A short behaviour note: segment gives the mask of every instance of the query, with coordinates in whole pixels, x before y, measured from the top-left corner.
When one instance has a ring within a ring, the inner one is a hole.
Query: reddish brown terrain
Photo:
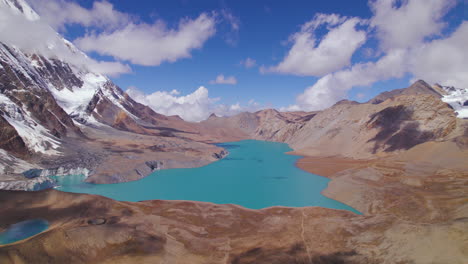
[[[342,102],[322,112],[306,113],[282,113],[270,110],[224,118],[213,116],[201,123],[181,123],[178,127],[190,132],[173,131],[173,137],[158,137],[158,145],[152,148],[155,138],[150,135],[140,135],[123,131],[106,138],[106,130],[82,127],[83,134],[96,139],[90,146],[106,146],[115,153],[102,162],[88,180],[107,182],[117,179],[114,166],[131,167],[136,164],[124,162],[128,153],[144,156],[154,150],[168,160],[187,160],[186,166],[200,166],[189,161],[204,152],[204,144],[187,143],[207,140],[212,133],[211,141],[251,138],[288,142],[294,149],[293,154],[306,156],[298,161],[297,166],[307,171],[328,177],[332,180],[322,194],[354,207],[364,214],[358,215],[350,212],[316,207],[296,208],[274,207],[261,210],[250,210],[237,206],[185,201],[168,201],[120,202],[93,195],[63,193],[58,191],[22,192],[0,191],[0,200],[5,201],[0,209],[1,221],[0,230],[16,222],[32,218],[44,218],[52,224],[48,230],[24,241],[0,247],[0,263],[290,263],[465,263],[468,256],[468,148],[466,120],[457,118],[451,109],[433,94],[405,94],[400,94],[386,98],[383,102],[362,104]],[[426,83],[417,82],[419,92],[422,84],[429,89]]]

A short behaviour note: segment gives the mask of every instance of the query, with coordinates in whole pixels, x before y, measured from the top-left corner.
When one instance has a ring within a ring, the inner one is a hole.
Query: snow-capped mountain
[[[362,104],[346,101],[338,103],[330,109],[315,113],[279,113],[273,109],[226,118],[211,117],[207,122],[189,123],[177,117],[160,115],[148,107],[136,102],[109,79],[91,68],[91,59],[45,24],[50,34],[47,43],[37,43],[26,48],[9,42],[0,33],[0,148],[7,152],[0,152],[0,173],[8,165],[10,171],[20,172],[29,165],[20,161],[31,162],[30,167],[76,169],[99,170],[96,174],[95,183],[114,182],[140,178],[152,172],[154,164],[164,159],[170,167],[184,167],[197,166],[222,157],[225,153],[215,146],[206,143],[252,138],[285,142],[297,147],[301,146],[316,147],[335,156],[334,149],[340,149],[340,156],[344,153],[342,146],[346,145],[349,155],[354,155],[360,147],[361,154],[371,156],[378,151],[385,152],[395,149],[405,149],[429,140],[441,140],[450,137],[457,138],[459,131],[454,131],[457,121],[452,109],[439,100],[442,96],[458,113],[458,117],[465,117],[466,90],[440,86],[433,89],[423,81],[417,81],[408,88],[383,93],[367,103]],[[40,17],[22,0],[0,0],[0,22],[6,22],[2,14],[7,13],[18,19],[41,24]],[[153,136],[152,137],[130,134],[126,131]],[[395,116],[400,122],[396,124],[390,122]],[[333,143],[339,147],[332,148]]]
[[[445,93],[442,99],[446,103],[450,104],[457,113],[459,118],[468,118],[468,88],[458,88],[451,86],[441,86]]]
[[[25,153],[29,152],[56,155],[60,153],[61,140],[68,136],[79,136],[81,132],[77,124],[105,124],[120,129],[147,134],[156,133],[145,128],[167,118],[136,102],[127,95],[107,77],[89,69],[88,65],[91,59],[78,49],[70,42],[64,39],[57,33],[52,32],[52,37],[45,47],[39,45],[32,50],[24,50],[11,43],[0,43],[0,116],[16,131],[10,131],[9,138],[2,138],[0,147],[10,151],[23,144],[26,148],[18,152]],[[23,0],[0,0],[0,10],[10,12],[12,16],[22,16],[30,21],[40,20],[40,16]],[[14,147],[7,144],[13,137],[18,141]]]
[[[0,43],[0,112],[2,116],[9,124],[13,126],[30,151],[39,152],[46,154],[58,154],[57,150],[59,145],[59,138],[66,136],[70,132],[79,134],[80,132],[66,112],[58,105],[51,92],[52,84],[34,65],[32,61],[40,56],[35,55],[29,56],[20,51],[19,49]],[[50,77],[53,75],[52,70],[57,68],[58,61],[48,60],[46,64],[50,67],[47,71]],[[61,84],[66,85],[66,81]]]
[[[17,14],[23,15],[23,16],[32,21],[40,19],[40,16],[28,5],[26,1],[22,0],[0,0],[0,4],[1,6],[10,8],[11,11]]]

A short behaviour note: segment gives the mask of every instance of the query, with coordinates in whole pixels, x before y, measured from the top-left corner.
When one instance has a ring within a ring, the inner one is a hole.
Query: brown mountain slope
[[[378,95],[369,101],[370,103],[377,104],[382,102],[390,98],[395,97],[401,95],[412,95],[429,94],[433,95],[437,97],[441,97],[443,90],[439,88],[439,89],[436,87],[432,87],[424,81],[422,80],[418,80],[409,87],[408,88],[396,89],[386,92],[384,92]]]
[[[380,102],[371,101],[367,103],[360,103],[343,100],[323,111],[306,113],[302,112],[282,113],[275,110],[264,110],[254,113],[244,113],[230,117],[220,117],[212,116],[208,120],[201,122],[199,126],[211,128],[205,132],[215,138],[219,137],[212,132],[224,129],[232,134],[237,134],[241,138],[250,138],[283,142],[287,143],[298,153],[303,155],[324,156],[342,156],[351,158],[366,159],[396,154],[410,149],[420,144],[432,141],[436,142],[453,140],[463,135],[463,120],[457,118],[452,108],[440,100],[440,94],[423,81],[418,81],[409,87],[395,92],[384,93],[376,97]]]
[[[296,133],[292,133],[285,141],[291,145],[294,149],[303,154],[327,156],[336,155],[355,158],[370,158],[376,155],[387,155],[409,149],[419,144],[429,141],[436,141],[447,140],[457,135],[453,134],[457,125],[457,119],[452,109],[435,96],[424,94],[426,95],[411,96],[401,95],[387,100],[379,104],[344,104],[336,105],[319,113],[306,124]]]

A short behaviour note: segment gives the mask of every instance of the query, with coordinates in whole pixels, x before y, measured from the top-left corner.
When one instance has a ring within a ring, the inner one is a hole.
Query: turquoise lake
[[[147,177],[137,181],[114,184],[92,184],[83,182],[84,176],[79,175],[54,177],[59,185],[56,189],[67,192],[85,193],[96,194],[123,201],[137,201],[158,199],[171,200],[187,200],[211,202],[221,204],[235,204],[254,209],[259,209],[274,206],[288,206],[292,207],[315,206],[348,210],[359,213],[351,207],[322,195],[321,191],[326,188],[329,179],[306,172],[296,167],[295,162],[301,157],[284,154],[291,150],[287,144],[252,140],[241,141],[217,144],[229,151],[229,155],[225,158],[200,168],[160,170],[153,173]]]
[[[12,225],[3,232],[0,233],[0,245],[3,245],[13,243],[22,240],[40,233],[46,230],[50,226],[46,220],[38,219],[31,219],[33,220],[28,220],[16,223]]]

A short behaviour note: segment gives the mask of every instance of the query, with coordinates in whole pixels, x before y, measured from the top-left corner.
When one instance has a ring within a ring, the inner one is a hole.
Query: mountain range
[[[164,116],[135,101],[105,76],[89,70],[86,66],[70,62],[60,56],[60,45],[69,52],[83,60],[89,59],[71,43],[57,34],[59,44],[51,45],[47,57],[39,52],[24,51],[6,43],[0,43],[0,120],[2,131],[0,138],[2,172],[12,177],[29,169],[44,169],[43,174],[60,171],[67,173],[71,170],[84,170],[90,174],[89,181],[102,183],[132,180],[148,175],[154,168],[145,166],[146,163],[159,164],[159,168],[187,167],[204,165],[224,155],[224,151],[208,143],[237,140],[250,138],[286,142],[299,153],[311,155],[339,155],[356,158],[368,158],[376,154],[386,154],[407,149],[428,141],[455,140],[464,133],[464,124],[460,124],[452,108],[460,109],[467,90],[437,85],[432,87],[423,81],[418,81],[406,89],[399,89],[384,93],[365,103],[342,101],[328,109],[316,112],[280,112],[270,109],[252,113],[243,113],[230,117],[211,116],[205,121],[198,123],[186,122],[177,116]],[[1,5],[33,21],[41,18],[25,1],[2,0]],[[451,97],[452,107],[439,99]],[[115,168],[114,164],[126,164],[130,169]],[[459,100],[454,103],[453,97],[458,94]],[[123,144],[122,138],[128,139],[129,143]]]
[[[1,192],[0,199],[27,201],[32,215],[40,205],[52,211],[57,204],[83,213],[56,211],[57,224],[64,225],[44,238],[42,242],[59,243],[67,236],[94,254],[84,257],[72,246],[60,245],[61,254],[31,243],[0,251],[0,260],[14,256],[27,261],[29,250],[42,259],[70,252],[82,262],[113,261],[112,254],[121,255],[138,262],[135,252],[157,251],[157,259],[178,259],[180,264],[187,260],[182,256],[191,256],[191,263],[220,263],[224,260],[234,263],[305,263],[298,260],[312,259],[307,243],[315,245],[315,251],[326,255],[312,263],[345,263],[330,261],[346,259],[353,263],[374,263],[404,262],[425,263],[418,246],[408,250],[399,245],[402,241],[418,243],[428,237],[439,242],[466,240],[466,232],[459,231],[467,225],[468,211],[466,200],[468,145],[468,89],[429,84],[422,80],[416,81],[408,87],[385,92],[365,103],[343,100],[324,110],[311,112],[282,112],[270,109],[224,117],[213,115],[200,123],[187,122],[177,116],[165,116],[134,100],[106,76],[61,56],[57,46],[50,46],[48,54],[38,51],[24,50],[8,43],[0,43],[0,190],[31,190],[46,189],[54,184],[47,175],[85,174],[89,183],[112,183],[137,180],[159,169],[198,167],[208,164],[224,157],[228,152],[212,143],[250,139],[285,142],[294,150],[291,154],[306,156],[297,166],[333,179],[324,194],[329,197],[350,204],[365,215],[361,216],[320,208],[271,208],[256,212],[230,205],[215,205],[191,202],[150,201],[142,203],[125,203],[94,196],[62,193],[51,190],[32,194],[20,192]],[[107,242],[96,242],[107,230],[95,228],[92,232],[103,232],[91,239],[103,253],[98,253],[84,242],[91,231],[80,234],[73,232],[94,209],[105,216],[125,219],[117,229],[135,239],[130,241],[111,234]],[[0,8],[9,8],[31,20],[41,19],[23,0],[0,0]],[[159,219],[161,225],[180,232],[174,235],[155,228],[154,233],[142,233],[132,227],[135,222],[150,228],[153,217]],[[71,43],[57,34],[63,48],[83,60],[90,59]],[[236,226],[241,218],[248,219],[246,228],[253,234],[242,233],[221,224],[227,218]],[[433,254],[463,256],[458,247],[453,246],[442,253],[436,250]],[[13,205],[1,209],[0,213],[13,219],[18,213]],[[320,229],[319,221],[327,221],[337,241]],[[222,244],[223,255],[211,254],[213,248]],[[110,254],[110,249],[122,246],[125,250]],[[332,160],[343,165],[325,165]],[[195,236],[200,245],[192,245]],[[81,220],[66,222],[73,217]],[[306,217],[313,219],[304,224]],[[212,220],[203,222],[200,217]],[[272,238],[277,234],[282,240]]]

